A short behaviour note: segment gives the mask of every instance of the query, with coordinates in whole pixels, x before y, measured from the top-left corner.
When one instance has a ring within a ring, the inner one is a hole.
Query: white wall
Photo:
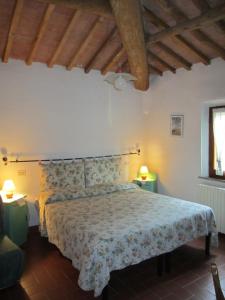
[[[145,115],[146,128],[145,137],[148,143],[146,161],[149,165],[150,169],[157,172],[159,176],[159,192],[190,200],[197,201],[197,191],[198,183],[203,181],[198,178],[201,174],[201,113],[203,106],[210,103],[225,102],[225,62],[221,59],[214,59],[209,67],[201,64],[194,65],[191,71],[181,70],[177,71],[177,74],[165,73],[162,78],[158,77],[153,80],[150,90],[143,95],[143,100]],[[174,113],[184,114],[184,137],[170,136],[170,115]]]
[[[6,64],[0,63],[0,148],[5,147],[13,159],[18,152],[21,159],[65,157],[76,157],[92,155],[116,154],[134,149],[136,142],[143,150],[143,121],[141,99],[141,94],[130,87],[122,92],[117,92],[104,82],[99,72],[94,71],[87,75],[82,70],[76,69],[70,72],[60,67],[48,68],[44,65],[36,63],[29,67],[22,62],[13,60]],[[5,178],[14,178],[18,191],[28,194],[29,198],[36,199],[39,191],[38,164],[11,164],[4,166],[0,161],[0,186]],[[136,157],[136,163],[131,176],[136,176],[136,168],[140,163],[140,159]],[[26,175],[19,175],[18,171],[25,171]]]
[[[59,66],[49,70],[45,65],[36,63],[29,67],[22,62],[13,60],[6,64],[0,64],[0,148],[5,147],[14,159],[15,153],[19,153],[21,158],[29,159],[34,158],[41,158],[95,155],[119,153],[130,150],[137,142],[145,154],[145,161],[152,171],[156,171],[159,176],[159,192],[195,201],[197,196],[197,184],[202,181],[198,177],[201,173],[201,113],[203,105],[225,99],[225,64],[223,60],[215,59],[210,66],[194,65],[192,71],[179,70],[175,75],[168,72],[162,77],[152,78],[150,90],[142,94],[131,87],[122,92],[118,92],[112,89],[103,81],[103,77],[97,72],[92,72],[88,75],[79,69],[69,72]],[[5,178],[14,178],[18,192],[25,193],[32,199],[37,199],[39,188],[38,168],[36,164],[11,164],[4,166],[0,161],[0,186]],[[179,113],[184,114],[184,137],[174,137],[170,135],[170,113]],[[137,169],[142,162],[142,158],[135,157],[130,178],[135,177]],[[26,175],[19,175],[20,171],[25,171]]]

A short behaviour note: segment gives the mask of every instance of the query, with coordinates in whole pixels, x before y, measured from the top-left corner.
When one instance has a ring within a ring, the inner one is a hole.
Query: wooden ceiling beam
[[[6,44],[3,55],[2,61],[5,63],[7,63],[9,58],[13,43],[16,32],[17,27],[19,23],[22,12],[24,1],[22,0],[16,0],[16,1],[12,17],[11,22]]]
[[[210,64],[210,59],[203,53],[192,44],[183,37],[184,36],[179,35],[172,38],[173,40],[176,39],[182,46],[187,48],[190,52],[191,53],[199,59],[203,64],[208,65]]]
[[[194,37],[201,41],[209,47],[214,49],[216,52],[224,58],[224,56],[225,50],[220,46],[212,40],[203,32],[199,30],[192,32],[192,35],[196,36]],[[210,9],[210,6],[207,0],[192,0],[192,1],[194,5],[200,12],[200,13],[205,12]],[[213,23],[214,26],[218,28],[218,30],[222,32],[223,33],[225,33],[225,26],[223,26],[223,20],[220,20]]]
[[[157,45],[161,49],[172,57],[184,67],[185,69],[190,70],[191,70],[191,68],[192,64],[188,62],[188,61],[178,54],[171,49],[167,46],[160,42],[158,42]]]
[[[117,28],[115,27],[113,27],[109,34],[110,35],[107,35],[105,39],[100,44],[99,48],[96,49],[96,51],[90,59],[88,63],[86,65],[84,69],[85,71],[85,73],[89,73],[90,71],[93,67],[96,61],[101,53],[101,52],[106,46],[113,38],[115,35],[117,31]]]
[[[203,32],[199,30],[195,30],[197,31],[193,31],[192,34],[195,38],[208,47],[213,48],[214,51],[220,56],[224,59],[225,59],[225,49],[223,48],[218,44],[210,38]]]
[[[157,68],[153,66],[151,64],[149,65],[150,73],[151,75],[151,70],[158,75],[161,76],[163,75],[163,72]]]
[[[197,9],[198,9],[201,14],[211,8],[207,0],[192,0],[192,2]],[[223,33],[225,33],[224,28],[220,21],[221,20],[217,21],[213,24],[213,25],[219,29]]]
[[[109,18],[112,18],[112,11],[109,1],[103,0],[39,0],[46,3],[61,4],[71,8],[73,8],[77,10],[80,10],[95,14]]]
[[[119,62],[120,64],[121,59],[126,55],[126,52],[124,48],[122,47],[120,47],[113,56],[101,70],[101,74],[104,75],[108,72],[114,70],[112,69],[116,66],[120,67]]]
[[[36,37],[32,45],[32,48],[27,60],[26,61],[27,64],[30,65],[31,65],[34,57],[36,53],[39,46],[41,40],[45,32],[48,25],[49,20],[55,8],[55,5],[53,4],[49,4],[46,9],[39,27],[37,36]]]
[[[210,7],[206,0],[191,0],[194,5],[200,12],[201,13],[207,11],[209,8],[210,10]]]
[[[72,58],[67,66],[67,69],[70,70],[77,65],[77,60],[82,52],[86,50],[85,49],[88,45],[90,41],[93,37],[93,35],[97,29],[98,27],[102,22],[102,18],[100,17],[98,17],[95,21],[91,29],[86,36],[80,45],[78,49],[75,54],[74,54]]]
[[[147,90],[149,86],[149,78],[147,56],[144,34],[141,5],[139,0],[119,0],[110,0],[111,5],[115,19],[120,35],[123,46],[126,51],[128,58],[129,65],[131,70],[131,74],[137,78],[134,83],[135,87],[140,90]]]
[[[175,26],[166,29],[149,37],[147,45],[150,46],[155,43],[164,39],[165,38],[171,37],[184,32],[185,31],[192,31],[198,29],[204,25],[223,19],[225,16],[225,4],[223,4],[215,8],[210,9],[206,12],[204,13],[200,16],[189,20],[189,19],[180,23]]]
[[[147,21],[148,22],[152,23],[157,29],[161,29],[170,28],[170,26],[160,18],[156,15],[150,10],[146,7],[143,8],[145,8],[144,11],[144,16]]]
[[[171,16],[176,16],[174,17],[176,22],[176,23],[180,23],[187,19],[185,15],[177,6],[174,2],[173,0],[158,0],[160,6],[167,14]]]
[[[170,65],[164,60],[162,59],[158,56],[149,50],[148,53],[149,62],[151,62],[151,60],[153,60],[157,61],[162,65],[173,73],[176,73],[176,69]]]
[[[216,23],[219,24],[219,27],[222,33],[225,34],[225,21],[223,20],[221,20]]]
[[[209,58],[198,49],[186,40],[183,36],[179,35],[177,35],[173,37],[174,42],[178,42],[181,46],[182,47],[186,48],[189,51],[195,56],[203,63],[207,65],[211,62],[210,61]],[[150,10],[146,9],[145,12],[146,19],[147,19],[153,24],[157,27],[160,28],[164,29],[166,28],[170,28],[170,26],[160,18],[151,12]]]
[[[223,48],[215,42],[203,32],[199,29],[194,29],[196,30],[191,31],[191,34],[197,39],[211,48],[215,50],[214,51],[218,53],[218,55],[223,57],[224,59],[224,48]],[[188,21],[187,20],[187,18],[185,14],[173,3],[171,5],[171,0],[160,0],[167,3],[167,7],[169,7],[169,12],[172,17],[178,22],[182,22],[184,20]],[[224,8],[223,9],[224,11],[225,7],[225,4],[219,6]]]
[[[63,49],[67,40],[73,29],[74,25],[81,14],[80,11],[75,11],[61,39],[53,55],[48,63],[48,67],[53,67],[56,61]]]

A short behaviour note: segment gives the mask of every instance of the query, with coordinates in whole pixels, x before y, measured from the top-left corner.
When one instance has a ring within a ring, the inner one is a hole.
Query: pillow
[[[84,170],[84,164],[83,160],[74,160],[76,161],[65,162],[65,161],[45,163],[40,163],[41,171],[41,191],[45,191],[51,189],[63,189],[67,188],[71,190],[76,190],[81,189],[85,187]]]
[[[108,158],[86,159],[84,164],[85,172],[85,183],[86,187],[103,184],[113,184],[120,183],[121,179],[121,161],[122,161],[121,157],[110,157]]]
[[[87,197],[91,197],[101,195],[103,195],[119,191],[133,189],[138,189],[138,187],[136,184],[127,182],[126,183],[112,184],[101,184],[88,187],[85,189],[85,193]]]

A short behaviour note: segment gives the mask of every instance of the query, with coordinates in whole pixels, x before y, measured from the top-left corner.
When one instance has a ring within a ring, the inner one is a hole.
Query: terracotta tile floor
[[[130,267],[120,271],[113,272],[111,276],[109,294],[109,299],[118,300],[127,300],[131,299],[138,300],[156,300],[160,299],[169,300],[211,300],[216,299],[215,297],[212,279],[209,271],[211,262],[215,260],[219,269],[222,287],[225,293],[225,235],[220,235],[220,245],[218,249],[213,249],[212,254],[210,258],[206,258],[204,252],[204,239],[200,239],[176,250],[172,256],[172,272],[159,278],[156,274],[156,260],[152,259],[135,266]],[[41,238],[36,230],[32,230],[29,235],[28,241],[24,248],[26,255],[26,267],[20,283],[16,286],[2,291],[0,291],[0,300],[9,300],[13,299],[20,300],[30,299],[35,300],[71,300],[69,299],[83,300],[94,299],[92,292],[84,292],[77,286],[78,272],[72,266],[70,261],[64,258],[54,246],[48,243],[47,239]]]

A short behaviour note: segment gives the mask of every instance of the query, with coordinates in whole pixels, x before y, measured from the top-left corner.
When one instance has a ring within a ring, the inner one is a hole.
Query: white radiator
[[[202,204],[206,205],[212,208],[214,212],[216,220],[217,226],[217,230],[220,232],[225,234],[225,188],[222,188],[208,185],[200,184],[199,185],[199,189],[198,202]]]

